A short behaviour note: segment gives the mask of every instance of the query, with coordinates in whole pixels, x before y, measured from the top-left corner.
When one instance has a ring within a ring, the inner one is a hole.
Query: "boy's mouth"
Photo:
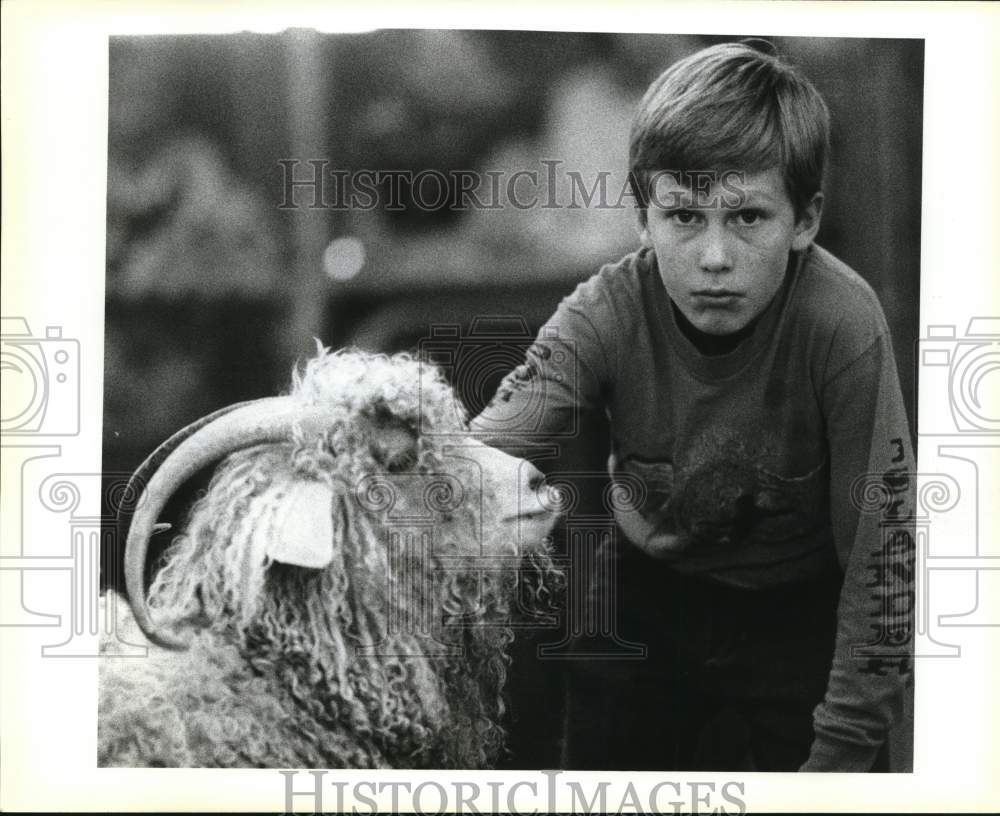
[[[733,305],[743,297],[742,293],[731,290],[721,289],[705,289],[692,292],[692,296],[696,302],[702,305],[717,306],[722,306]]]

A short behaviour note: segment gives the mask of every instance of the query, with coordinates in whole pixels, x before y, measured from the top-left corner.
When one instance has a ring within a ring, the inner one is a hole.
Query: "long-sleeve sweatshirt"
[[[825,698],[814,712],[815,741],[803,770],[868,771],[898,710],[911,662],[913,600],[913,452],[888,329],[877,295],[857,273],[816,245],[790,257],[783,285],[745,338],[729,353],[706,356],[686,336],[661,281],[654,251],[646,248],[605,267],[564,299],[519,366],[504,380],[491,404],[471,425],[494,446],[519,450],[572,433],[583,411],[604,411],[611,423],[610,477],[622,486],[614,506],[616,522],[632,544],[671,563],[673,569],[738,587],[760,589],[807,581],[837,568],[843,573],[834,656]]]

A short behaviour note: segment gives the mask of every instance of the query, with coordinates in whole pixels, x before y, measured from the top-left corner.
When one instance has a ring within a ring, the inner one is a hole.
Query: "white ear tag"
[[[333,546],[334,526],[332,517],[334,493],[327,485],[316,481],[295,480],[275,515],[272,531],[265,548],[266,555],[273,561],[306,568],[319,569],[326,567],[333,559]]]

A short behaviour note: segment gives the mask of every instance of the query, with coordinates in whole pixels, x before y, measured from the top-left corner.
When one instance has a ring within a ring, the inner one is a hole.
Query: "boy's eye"
[[[671,211],[668,214],[668,218],[682,225],[689,225],[695,223],[697,218],[697,214],[691,210],[680,209]]]
[[[761,212],[756,210],[742,210],[737,215],[739,223],[744,226],[752,226],[760,222],[763,216]]]

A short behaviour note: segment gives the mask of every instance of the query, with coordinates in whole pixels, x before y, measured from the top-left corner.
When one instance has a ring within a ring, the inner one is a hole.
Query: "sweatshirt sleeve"
[[[901,706],[903,691],[912,670],[914,587],[914,456],[889,334],[884,329],[860,354],[830,374],[821,390],[830,456],[830,506],[835,546],[844,577],[839,604],[834,658],[825,698],[814,712],[815,740],[803,771],[868,772]]]
[[[611,367],[605,343],[615,332],[607,330],[612,313],[603,278],[598,275],[578,286],[574,293],[562,301],[554,314],[541,329],[526,353],[525,360],[503,379],[489,405],[470,422],[471,427],[486,443],[511,453],[523,455],[534,447],[574,437],[577,433],[582,414],[599,407],[603,393],[611,381]]]

